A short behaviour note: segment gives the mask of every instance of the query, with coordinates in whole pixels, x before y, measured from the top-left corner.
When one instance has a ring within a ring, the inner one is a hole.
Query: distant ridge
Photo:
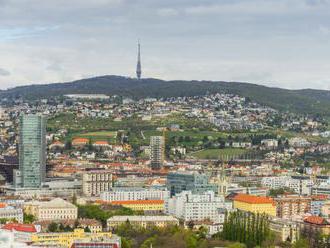
[[[299,113],[304,113],[316,115],[318,114],[323,115],[330,116],[330,91],[322,90],[305,89],[301,90],[291,90],[279,88],[273,88],[254,84],[234,82],[212,81],[186,81],[180,80],[166,81],[158,79],[149,78],[139,80],[126,77],[110,75],[84,79],[65,83],[56,83],[40,85],[33,85],[16,87],[8,90],[0,91],[0,98],[14,98],[21,97],[27,99],[47,98],[69,94],[96,94],[119,95],[136,99],[148,97],[167,97],[190,96],[203,95],[207,93],[213,93],[222,92],[235,94],[243,96],[264,105],[283,111],[291,111]]]

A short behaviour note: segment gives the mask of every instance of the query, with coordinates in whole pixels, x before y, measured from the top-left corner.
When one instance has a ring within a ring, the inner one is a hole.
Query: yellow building
[[[243,194],[239,194],[234,197],[234,208],[245,211],[247,211],[255,213],[263,213],[267,214],[271,216],[276,216],[276,209],[275,202],[270,198],[266,197],[258,196]]]
[[[110,229],[116,228],[116,227],[126,223],[128,221],[131,225],[146,228],[151,226],[162,227],[177,225],[179,225],[179,220],[172,216],[158,216],[155,215],[151,216],[114,216],[108,219],[107,222],[107,227]]]
[[[74,242],[74,241],[81,240],[86,240],[105,239],[109,239],[113,236],[111,232],[107,232],[91,233],[84,232],[84,229],[76,229],[72,232],[56,233],[38,233],[32,234],[31,239],[31,240],[34,245],[43,246],[50,246],[50,245],[70,248]]]
[[[114,205],[120,205],[124,207],[129,208],[136,211],[163,211],[164,209],[164,200],[129,200],[127,201],[112,201],[111,204]]]
[[[50,201],[34,201],[28,202],[24,204],[24,212],[27,214],[31,214],[35,216],[37,220],[60,220],[73,219],[77,219],[78,214],[78,210],[76,206],[73,204],[60,198],[56,198]]]

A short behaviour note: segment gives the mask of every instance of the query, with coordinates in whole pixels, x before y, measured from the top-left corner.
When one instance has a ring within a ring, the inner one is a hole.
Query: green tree
[[[58,230],[58,224],[53,222],[49,224],[47,229],[48,229],[49,232],[57,232]]]
[[[24,224],[32,224],[35,220],[36,222],[36,219],[34,215],[30,214],[28,214],[24,213],[23,216],[23,220]]]

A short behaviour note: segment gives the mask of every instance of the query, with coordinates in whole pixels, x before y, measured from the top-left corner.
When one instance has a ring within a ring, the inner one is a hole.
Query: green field
[[[88,137],[86,138],[90,137],[93,138],[97,137],[95,138],[101,137],[112,138],[116,138],[117,134],[117,132],[113,131],[99,131],[97,132],[93,132],[83,133],[78,136],[83,137]]]
[[[238,149],[230,148],[227,148],[223,149],[206,149],[199,151],[191,153],[188,155],[190,156],[201,159],[214,159],[235,157],[239,157],[243,155],[248,153],[249,152],[245,149],[241,149],[237,148]]]

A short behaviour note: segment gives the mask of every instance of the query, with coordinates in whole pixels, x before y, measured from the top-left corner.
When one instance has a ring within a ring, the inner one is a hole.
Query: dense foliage
[[[140,215],[144,213],[140,212],[134,211],[128,208],[115,206],[115,207],[110,206],[112,205],[103,205],[105,206],[97,205],[93,205],[87,204],[89,205],[78,205],[78,217],[81,218],[95,219],[101,222],[104,227],[106,224],[107,219],[113,216],[118,215]]]
[[[220,237],[226,240],[235,241],[246,244],[248,248],[253,247],[260,245],[265,241],[270,239],[270,234],[269,223],[267,215],[263,214],[258,214],[240,211],[236,211],[229,214],[225,221],[222,233],[220,233]]]
[[[13,98],[22,96],[26,98],[34,99],[47,98],[69,94],[94,93],[125,96],[134,98],[157,97],[170,97],[203,95],[207,93],[215,93],[222,92],[240,95],[257,102],[280,110],[314,114],[325,114],[330,117],[330,95],[329,91],[315,90],[289,90],[277,88],[272,88],[253,84],[229,82],[189,81],[166,81],[154,79],[148,79],[138,80],[130,78],[115,76],[104,76],[100,77],[85,79],[67,83],[62,83],[43,85],[35,85],[12,88],[6,91],[0,91],[0,98]]]

